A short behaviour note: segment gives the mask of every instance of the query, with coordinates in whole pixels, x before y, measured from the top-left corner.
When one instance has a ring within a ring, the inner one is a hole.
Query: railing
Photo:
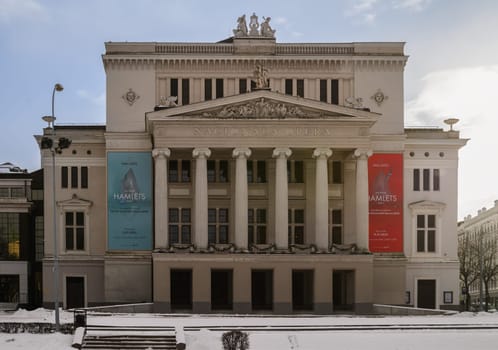
[[[232,44],[176,44],[166,44],[165,45],[159,44],[156,45],[155,50],[156,53],[177,54],[232,54],[234,50]]]

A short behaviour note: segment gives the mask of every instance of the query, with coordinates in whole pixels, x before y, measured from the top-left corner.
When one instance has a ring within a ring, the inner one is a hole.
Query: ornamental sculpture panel
[[[203,113],[204,117],[233,119],[242,118],[254,119],[259,118],[275,118],[279,119],[286,118],[294,118],[315,117],[320,116],[316,113],[304,112],[300,107],[283,103],[279,103],[266,100],[262,97],[261,99],[244,104],[227,106],[218,111],[207,112]]]

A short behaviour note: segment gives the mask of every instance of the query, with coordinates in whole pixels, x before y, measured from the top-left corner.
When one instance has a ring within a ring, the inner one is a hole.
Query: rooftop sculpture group
[[[274,38],[276,30],[271,28],[270,23],[271,17],[263,17],[263,21],[260,26],[258,19],[258,17],[254,12],[253,15],[250,17],[249,30],[246,21],[246,14],[243,15],[237,19],[237,28],[233,30],[234,36],[237,37],[257,37]]]

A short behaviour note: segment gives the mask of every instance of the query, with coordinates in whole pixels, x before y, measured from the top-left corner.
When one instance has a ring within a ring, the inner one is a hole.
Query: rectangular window
[[[433,190],[435,191],[439,191],[440,189],[440,173],[439,169],[433,169]]]
[[[216,79],[216,98],[220,98],[224,96],[224,83],[223,79]]]
[[[342,177],[342,162],[340,161],[332,161],[332,183],[336,184],[340,184],[343,182]]]
[[[331,103],[337,105],[339,104],[339,80],[335,79],[334,79],[332,80],[331,81]]]
[[[327,80],[323,79],[321,79],[320,82],[320,101],[323,102],[327,102]]]
[[[204,89],[204,100],[207,101],[212,99],[212,79],[205,79],[204,84],[205,82]]]
[[[247,173],[248,183],[266,183],[266,161],[262,160],[255,161],[249,160],[247,162]]]
[[[19,198],[26,197],[25,188],[23,187],[12,187],[11,190],[11,197],[14,198]]]
[[[40,261],[43,259],[44,255],[44,217],[42,216],[36,216],[35,219],[35,259],[36,261]]]
[[[428,214],[430,215],[420,215],[420,213],[417,217],[417,252],[428,252],[432,253],[436,252],[436,215]]]
[[[416,191],[420,191],[420,169],[413,169],[413,190]]]
[[[215,160],[207,160],[207,178],[208,182],[212,183],[216,181],[216,164]]]
[[[0,188],[0,198],[10,198],[10,188],[8,187],[4,187]]]
[[[85,231],[84,216],[84,212],[65,212],[65,244],[66,250],[85,250],[84,239]]]
[[[71,167],[71,188],[78,188],[78,167]]]
[[[239,82],[239,92],[240,94],[245,93],[249,92],[247,90],[247,80],[245,79],[240,79]]]
[[[301,161],[288,160],[287,163],[287,173],[288,183],[304,183],[304,163],[305,162]]]
[[[173,96],[177,97],[178,95],[178,79],[174,78],[173,77],[170,81],[170,95]]]
[[[208,208],[208,244],[228,244],[228,223],[229,222],[228,215],[228,208]]]
[[[252,244],[266,244],[266,221],[267,223],[266,214],[266,209],[261,209],[248,209],[248,242],[249,246]]]
[[[298,79],[297,82],[297,96],[302,97],[304,97],[304,80],[302,79]]]
[[[172,183],[179,182],[178,171],[178,161],[176,160],[169,160],[168,165],[168,182]]]
[[[289,222],[288,229],[288,239],[289,245],[294,244],[304,244],[305,241],[304,236],[304,209],[288,209],[288,218]]]
[[[220,160],[219,163],[219,182],[221,183],[225,183],[229,181],[228,175],[229,167],[229,162],[226,160]]]
[[[423,190],[426,191],[430,191],[430,169],[423,169]]]
[[[191,168],[191,164],[190,160],[182,160],[181,163],[181,175],[182,173],[181,180],[183,182],[190,182],[191,177],[191,173],[190,168]]]
[[[288,95],[292,95],[293,93],[293,80],[291,79],[285,79],[285,94]]]
[[[191,244],[191,213],[190,208],[170,208],[168,217],[169,221],[169,245],[178,244]]]
[[[11,260],[18,260],[20,257],[20,213],[0,213],[0,259]]]
[[[189,79],[182,79],[182,105],[186,105],[189,104],[190,100],[190,90]]]
[[[88,188],[88,167],[84,166],[82,167],[81,168],[81,188]]]
[[[343,226],[342,221],[342,210],[338,209],[334,209],[330,211],[329,220],[329,242],[332,244],[343,244],[342,231]]]
[[[61,166],[61,187],[64,188],[68,188],[68,168],[67,166],[63,166],[62,168]]]

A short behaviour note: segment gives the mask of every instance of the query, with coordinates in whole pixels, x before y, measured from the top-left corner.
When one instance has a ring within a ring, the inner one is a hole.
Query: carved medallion
[[[134,104],[140,97],[140,96],[135,93],[130,87],[128,91],[128,92],[125,93],[122,97],[130,106]]]
[[[387,97],[379,88],[371,97],[371,99],[372,99],[376,102],[378,106],[382,106],[381,105],[384,101],[388,99],[388,95]]]

